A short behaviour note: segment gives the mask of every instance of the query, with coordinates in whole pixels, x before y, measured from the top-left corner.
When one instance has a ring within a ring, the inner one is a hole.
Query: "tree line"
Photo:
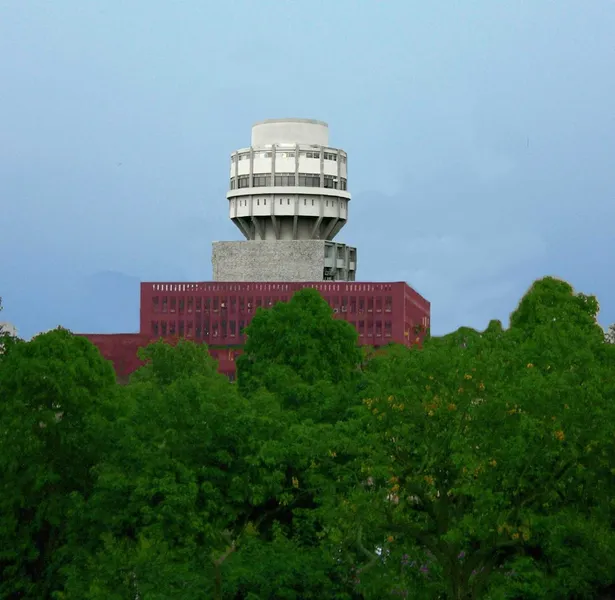
[[[596,321],[598,302],[559,280],[546,277],[534,283],[511,316],[508,328],[493,320],[482,333],[465,327],[443,337],[427,337],[422,349],[391,346],[372,353],[359,348],[353,326],[332,318],[331,309],[315,290],[306,289],[270,309],[260,309],[248,327],[245,352],[238,360],[236,385],[219,374],[205,347],[183,340],[172,346],[160,340],[141,351],[145,364],[126,385],[118,385],[112,367],[89,341],[60,328],[26,341],[4,336],[0,361],[0,598],[37,600],[374,599],[393,598],[471,600],[606,598],[615,583],[615,350]]]

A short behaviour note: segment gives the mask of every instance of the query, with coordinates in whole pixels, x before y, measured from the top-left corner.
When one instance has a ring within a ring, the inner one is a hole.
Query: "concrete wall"
[[[294,143],[324,145],[328,145],[328,125],[324,122],[311,119],[294,119],[271,119],[255,123],[252,128],[252,146],[265,146],[269,144],[296,144]]]
[[[336,281],[356,281],[357,253],[356,248],[324,240],[297,240],[293,241],[262,241],[214,242],[212,253],[213,281],[242,282],[261,281],[288,282],[323,281],[325,266],[328,270],[328,276],[334,277]]]
[[[244,190],[235,190],[229,200],[230,217],[248,240],[270,241],[279,240],[332,240],[347,221],[349,200],[344,192],[333,190],[319,190],[333,193],[313,194],[313,188],[300,187],[296,188],[283,188],[263,187]]]
[[[266,282],[275,281],[322,281],[323,277],[325,250],[325,240],[298,240],[296,241],[260,241],[214,242],[212,253],[213,277],[214,281],[262,281]]]

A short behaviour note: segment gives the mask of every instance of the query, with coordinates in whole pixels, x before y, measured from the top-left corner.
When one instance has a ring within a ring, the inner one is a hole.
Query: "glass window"
[[[253,187],[266,187],[271,185],[271,174],[259,174],[253,176]]]
[[[295,175],[288,173],[281,173],[275,175],[275,186],[295,186]]]
[[[329,175],[325,175],[324,178],[324,188],[337,189],[338,185],[337,178],[333,176]]]
[[[299,186],[316,187],[320,187],[320,176],[316,174],[305,174],[299,173]]]
[[[249,186],[249,176],[247,175],[243,175],[245,176],[240,176],[238,177],[237,186],[239,188],[248,188]]]

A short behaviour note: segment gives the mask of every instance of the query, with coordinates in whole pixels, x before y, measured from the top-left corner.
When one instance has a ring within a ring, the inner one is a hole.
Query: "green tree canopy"
[[[114,412],[115,378],[110,363],[102,359],[97,349],[86,338],[74,337],[66,330],[58,329],[38,336],[28,342],[16,339],[5,339],[3,358],[0,362],[0,428],[1,442],[0,465],[0,594],[2,598],[46,598],[59,585],[58,570],[62,562],[61,549],[66,539],[66,525],[70,494],[77,491],[87,496],[93,484],[91,470],[108,447],[101,419]]]
[[[407,590],[411,597],[490,598],[556,598],[591,594],[596,583],[612,581],[615,571],[612,558],[615,542],[610,526],[611,467],[613,440],[610,424],[615,417],[613,401],[605,380],[614,372],[604,359],[604,343],[595,320],[597,304],[594,298],[573,294],[569,285],[549,278],[535,283],[511,317],[511,327],[505,331],[494,321],[484,333],[464,329],[443,338],[429,340],[422,351],[396,348],[370,362],[367,372],[369,382],[358,430],[369,432],[359,469],[368,486],[357,488],[341,508],[340,523],[348,523],[347,540],[355,539],[358,526],[363,530],[363,544],[368,548],[382,547],[387,561],[373,560],[362,581],[366,591]]]
[[[254,534],[227,564],[226,576],[230,594],[245,589],[258,592],[259,597],[270,597],[271,582],[282,581],[286,587],[276,589],[279,598],[300,598],[339,597],[348,587],[347,566],[339,560],[339,545],[324,534],[331,513],[329,498],[339,495],[348,484],[339,473],[339,463],[344,461],[335,424],[345,419],[356,398],[363,354],[359,348],[356,330],[347,322],[335,319],[329,306],[315,289],[305,289],[295,294],[290,301],[258,312],[247,329],[247,341],[244,353],[238,360],[238,388],[262,414],[270,414],[271,422],[258,454],[261,468],[271,470],[279,485],[271,490],[268,500],[252,515],[256,526]],[[259,568],[246,577],[246,564],[258,564]]]
[[[329,381],[334,383],[347,382],[362,360],[356,330],[347,322],[333,318],[332,309],[316,290],[307,288],[294,294],[289,302],[280,302],[270,309],[260,309],[246,329],[247,339],[243,354],[238,361],[238,379],[241,390],[249,394],[256,387],[270,382],[267,378],[269,366],[285,367],[306,383],[313,384],[320,381]]]
[[[242,526],[241,517],[249,507],[251,495],[258,494],[247,458],[250,454],[251,434],[254,428],[247,405],[224,376],[217,373],[206,347],[181,340],[176,346],[157,341],[141,353],[146,364],[123,389],[126,416],[116,422],[112,435],[116,442],[115,450],[97,464],[95,488],[90,498],[76,498],[72,517],[77,524],[71,544],[74,561],[66,570],[68,581],[64,598],[79,599],[125,598],[130,589],[147,599],[198,598],[212,597],[216,575],[216,561],[235,540]]]
[[[0,370],[0,597],[52,600],[327,598],[374,600],[390,597],[490,600],[590,599],[615,580],[614,489],[615,345],[607,343],[596,319],[598,303],[558,279],[546,278],[533,284],[511,317],[508,330],[495,320],[482,333],[465,327],[445,336],[428,338],[422,349],[393,346],[369,355],[358,350],[355,330],[336,319],[315,290],[300,291],[289,303],[259,311],[249,329],[246,352],[239,362],[239,386],[219,375],[206,347],[181,340],[176,344],[157,342],[140,352],[145,364],[124,387],[116,383],[111,366],[87,340],[60,329],[27,341],[5,338]]]

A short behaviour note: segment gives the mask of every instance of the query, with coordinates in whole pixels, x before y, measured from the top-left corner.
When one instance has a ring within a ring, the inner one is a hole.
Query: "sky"
[[[78,332],[137,332],[140,280],[203,281],[211,279],[211,241],[243,239],[228,217],[226,194],[231,151],[249,145],[251,124],[262,119],[296,117],[328,121],[331,145],[348,151],[350,218],[336,240],[358,247],[359,281],[406,281],[432,303],[432,332],[439,335],[463,326],[483,329],[492,318],[505,322],[533,281],[548,274],[564,278],[579,291],[598,296],[603,326],[615,321],[615,234],[615,1],[534,0],[452,2],[448,0],[194,0],[0,1],[0,293],[5,307],[0,319],[14,322],[23,338],[60,325]]]

